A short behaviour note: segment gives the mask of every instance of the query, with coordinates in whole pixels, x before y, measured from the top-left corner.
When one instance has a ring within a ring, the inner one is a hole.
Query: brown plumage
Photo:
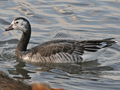
[[[27,84],[23,82],[18,80],[14,80],[14,79],[9,77],[8,75],[1,71],[0,72],[0,90],[65,90],[63,89],[59,89],[51,88],[48,84],[42,83],[34,83],[30,85]]]
[[[6,74],[4,72],[0,71],[0,90],[32,90],[30,85],[28,85],[20,81],[16,80],[15,80],[11,78]]]

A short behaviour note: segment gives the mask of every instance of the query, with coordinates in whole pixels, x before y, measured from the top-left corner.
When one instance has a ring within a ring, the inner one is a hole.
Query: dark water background
[[[18,79],[22,80],[25,82],[30,83],[38,81],[50,84],[51,86],[59,88],[60,87],[64,88],[67,90],[120,90],[120,0],[0,0],[0,69],[12,77]],[[67,38],[83,40],[86,39],[100,39],[114,37],[119,42],[115,45],[107,49],[107,51],[99,56],[97,60],[91,62],[87,62],[82,64],[82,71],[80,65],[76,64],[37,64],[33,64],[22,62],[17,61],[14,54],[15,49],[18,42],[21,36],[21,32],[17,31],[4,32],[4,28],[8,26],[14,18],[20,16],[27,18],[31,22],[32,28],[32,36],[28,48],[35,46],[43,42],[57,38]]]

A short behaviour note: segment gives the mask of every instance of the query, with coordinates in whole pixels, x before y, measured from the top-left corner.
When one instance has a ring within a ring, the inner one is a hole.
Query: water
[[[50,84],[52,87],[61,88],[61,87],[67,90],[119,90],[120,88],[120,31],[120,0],[33,0],[0,0],[0,69],[6,73],[10,76],[16,79],[22,80],[27,83],[30,83],[38,81]],[[79,40],[90,39],[100,39],[114,37],[119,42],[115,45],[107,49],[107,51],[99,56],[97,60],[90,62],[83,63],[82,66],[78,64],[38,64],[32,64],[25,62],[21,62],[16,60],[14,53],[16,46],[21,36],[21,32],[15,31],[5,32],[4,28],[8,27],[8,26],[14,18],[20,16],[27,18],[31,22],[32,28],[32,36],[28,48],[30,48],[39,44],[46,41],[58,38],[70,38]]]

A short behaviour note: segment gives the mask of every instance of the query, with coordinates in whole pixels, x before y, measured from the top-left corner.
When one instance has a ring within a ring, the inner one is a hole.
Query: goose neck
[[[30,29],[25,32],[22,32],[22,36],[17,46],[16,51],[21,51],[19,52],[26,51],[27,47],[28,44],[30,39],[31,33],[31,28],[28,28]]]

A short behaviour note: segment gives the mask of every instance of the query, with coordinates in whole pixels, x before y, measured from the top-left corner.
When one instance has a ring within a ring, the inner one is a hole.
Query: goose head
[[[14,19],[11,24],[10,24],[8,28],[5,29],[5,31],[15,30],[19,30],[23,32],[28,32],[26,31],[30,30],[30,24],[28,20],[22,17],[17,17],[19,18]]]
[[[22,36],[17,46],[16,51],[16,52],[21,51],[19,52],[24,51],[26,51],[27,47],[28,44],[30,39],[31,33],[31,26],[28,20],[22,17],[17,17],[19,18],[14,19],[8,28],[5,29],[5,31],[15,30],[19,30],[22,31]],[[17,53],[18,55],[20,54],[18,53]]]

